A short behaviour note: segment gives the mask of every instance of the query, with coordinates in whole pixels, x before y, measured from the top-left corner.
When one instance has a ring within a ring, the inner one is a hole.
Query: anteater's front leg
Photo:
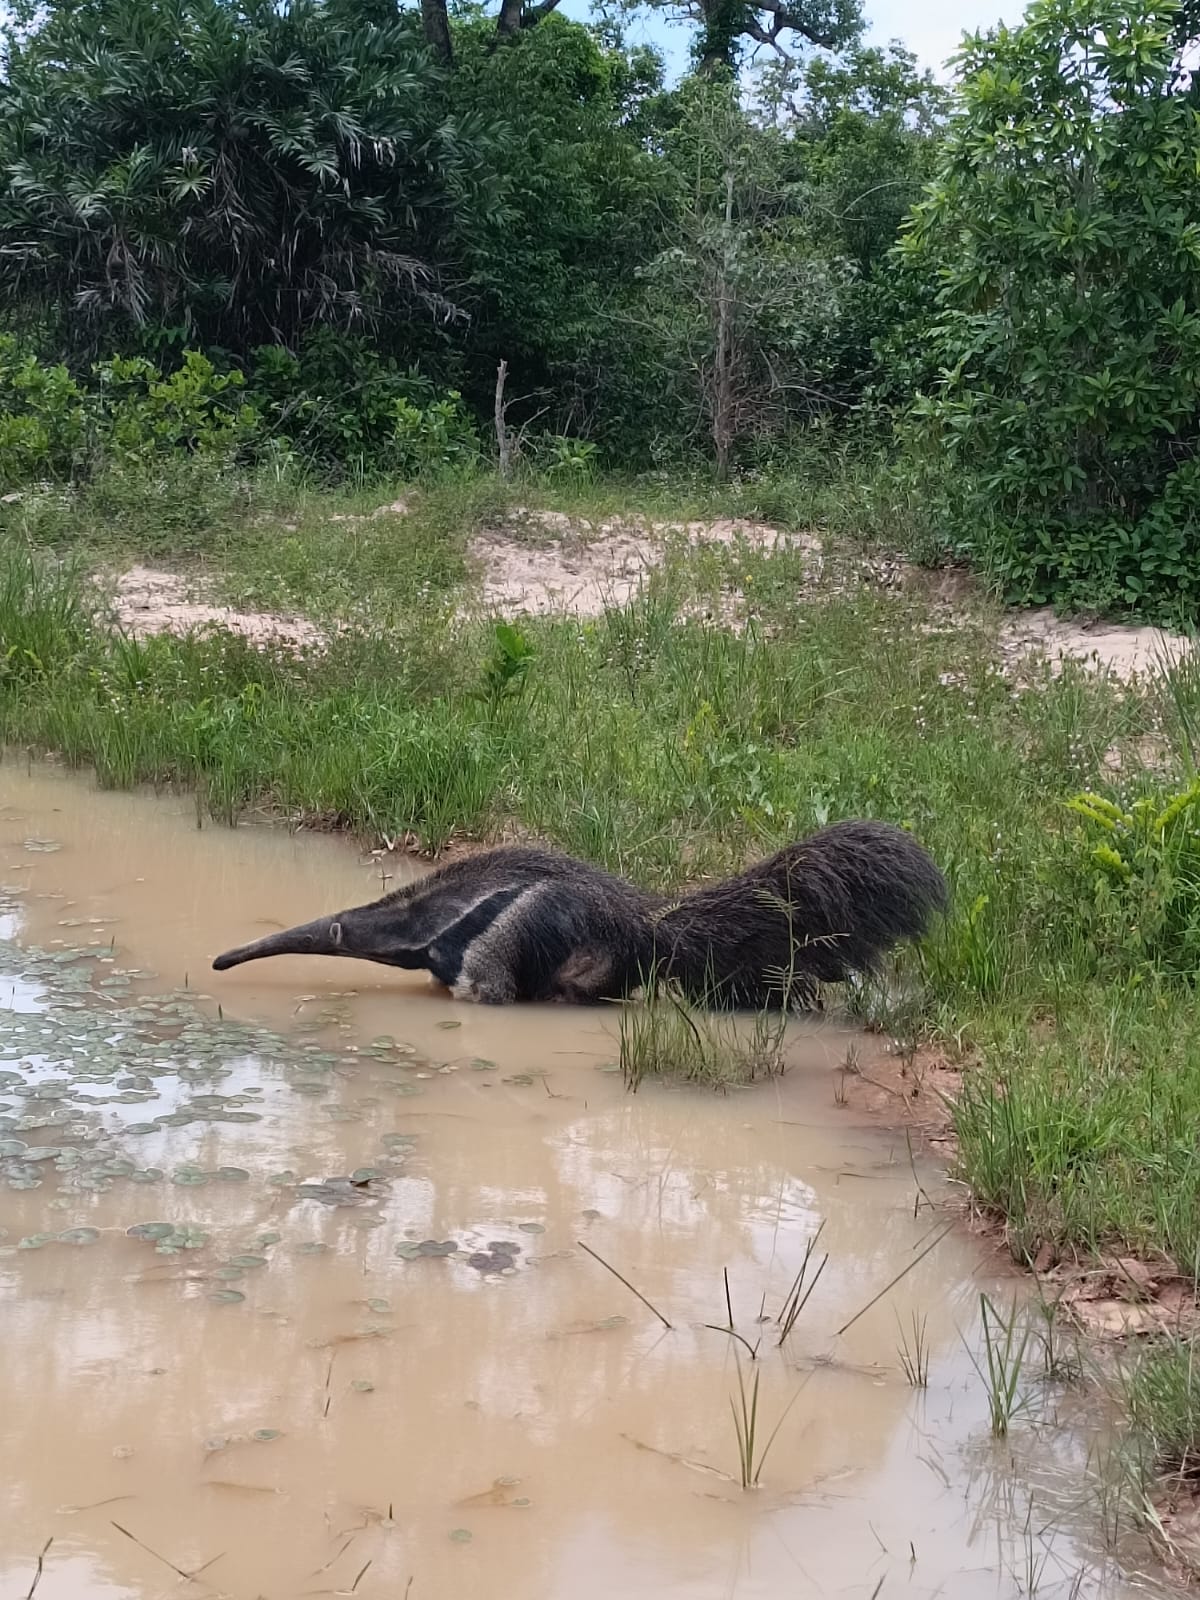
[[[491,1005],[505,1005],[528,997],[528,975],[524,972],[530,948],[536,947],[539,940],[540,901],[544,898],[546,885],[536,884],[525,888],[500,908],[497,913],[463,948],[459,968],[450,984],[455,998]]]
[[[489,972],[488,976],[472,979],[460,979],[452,988],[451,992],[456,999],[491,1005],[502,1005],[514,1003],[518,998],[517,986],[511,974],[499,969]]]

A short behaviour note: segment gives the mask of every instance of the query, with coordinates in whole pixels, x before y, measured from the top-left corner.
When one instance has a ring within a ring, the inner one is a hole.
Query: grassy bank
[[[210,518],[210,537],[144,538],[146,506],[116,526],[97,503],[44,495],[8,509],[0,571],[0,739],[94,765],[102,783],[182,782],[222,819],[253,805],[387,839],[410,833],[435,849],[452,837],[526,830],[653,887],[724,871],[840,815],[878,816],[910,825],[943,863],[954,889],[954,912],[923,949],[903,956],[905,984],[873,1019],[901,1036],[930,1041],[969,1066],[956,1116],[961,1172],[981,1205],[1006,1223],[1019,1257],[1164,1257],[1193,1280],[1200,1257],[1200,1053],[1193,980],[1200,957],[1200,852],[1189,793],[1200,717],[1200,676],[1185,664],[1157,684],[1129,687],[1083,668],[1002,670],[987,608],[936,615],[927,597],[834,583],[815,590],[799,553],[732,546],[673,556],[637,600],[595,619],[522,622],[516,655],[486,621],[458,617],[471,531],[498,523],[514,492],[480,481],[421,495],[404,518],[369,514],[387,495],[328,497],[279,485]],[[137,641],[114,636],[96,614],[84,571],[99,559],[133,555],[201,561],[237,599],[302,609],[332,626],[325,648],[256,650],[235,636]],[[1200,1446],[1190,1419],[1200,1414],[1187,1362],[1185,1383],[1161,1384],[1181,1428],[1155,1421],[1176,1465]],[[643,509],[678,516],[765,509],[758,503],[642,486]],[[619,490],[558,490],[555,504],[599,520],[618,506]],[[740,632],[697,620],[733,588],[746,596],[754,621]],[[800,526],[834,498],[828,482],[773,508]],[[1102,804],[1073,810],[1068,802],[1087,790]]]

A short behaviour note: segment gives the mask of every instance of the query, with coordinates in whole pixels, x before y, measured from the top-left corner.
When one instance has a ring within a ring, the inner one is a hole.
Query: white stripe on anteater
[[[465,950],[458,979],[451,987],[455,998],[472,1000],[486,1004],[511,1004],[517,997],[517,935],[523,926],[537,926],[528,922],[528,913],[544,892],[544,885],[534,885],[521,892]]]

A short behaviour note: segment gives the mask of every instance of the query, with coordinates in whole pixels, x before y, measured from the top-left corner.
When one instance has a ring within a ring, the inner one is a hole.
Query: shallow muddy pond
[[[433,993],[423,977],[347,961],[283,959],[212,975],[210,957],[232,943],[380,893],[380,868],[345,842],[259,826],[198,828],[191,800],[100,793],[86,780],[10,761],[0,765],[0,1439],[0,1595],[51,1600],[203,1593],[273,1600],[336,1594],[418,1600],[556,1600],[906,1595],[1122,1597],[1150,1589],[1107,1561],[1082,1430],[1062,1420],[1072,1401],[1029,1376],[1035,1407],[996,1443],[979,1374],[979,1293],[1013,1294],[972,1241],[917,1199],[946,1194],[937,1168],[910,1158],[906,1140],[838,1104],[839,1069],[852,1042],[865,1065],[881,1047],[828,1021],[795,1027],[784,1079],[727,1096],[659,1085],[623,1088],[612,1009],[472,1008]],[[748,1401],[758,1375],[757,1464],[781,1417],[756,1490],[741,1489],[733,1414],[740,1369]],[[777,1319],[818,1227],[807,1279],[829,1258],[784,1344]],[[926,1326],[929,1387],[910,1388],[898,1352],[915,1319]],[[595,1258],[633,1283],[670,1328]],[[890,1292],[871,1300],[934,1243]]]

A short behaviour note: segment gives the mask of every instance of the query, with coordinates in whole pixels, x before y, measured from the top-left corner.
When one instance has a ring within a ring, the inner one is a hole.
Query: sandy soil
[[[606,609],[627,605],[673,545],[728,547],[743,540],[755,552],[795,547],[811,557],[815,571],[820,569],[821,543],[812,533],[787,534],[769,525],[734,518],[706,522],[653,522],[639,517],[596,523],[568,517],[565,513],[518,508],[511,514],[508,531],[490,531],[474,539],[469,556],[479,576],[479,596],[485,608],[533,615],[562,614],[585,618],[601,616]]]
[[[114,618],[123,629],[138,638],[164,632],[184,635],[213,625],[240,634],[258,646],[279,643],[299,648],[321,642],[321,631],[309,621],[266,613],[241,611],[231,607],[196,601],[191,584],[178,574],[137,565],[116,577],[112,603]]]
[[[484,533],[473,542],[470,555],[478,573],[480,600],[490,609],[534,615],[562,614],[588,618],[630,601],[673,544],[728,547],[743,541],[754,551],[800,550],[810,583],[837,591],[851,581],[892,589],[928,584],[928,576],[900,558],[872,557],[850,562],[845,573],[834,574],[820,537],[811,532],[787,532],[766,524],[738,519],[658,523],[639,518],[595,523],[572,519],[564,513],[520,508],[511,516],[512,531]],[[1045,656],[1057,670],[1069,658],[1126,680],[1152,672],[1190,647],[1186,637],[1147,627],[1093,624],[1082,620],[1063,620],[1047,608],[1018,614],[1001,627],[998,643],[1005,664],[1013,669],[1034,656]],[[951,581],[935,584],[934,602],[952,622],[969,602],[969,586]],[[734,591],[726,620],[737,621],[744,612],[744,595]]]
[[[1066,659],[1074,659],[1123,679],[1152,674],[1190,650],[1190,643],[1186,636],[1151,627],[1126,626],[1060,619],[1049,607],[1017,615],[1001,629],[1001,650],[1018,658],[1042,653],[1058,666]]]
[[[502,528],[479,534],[468,553],[475,574],[477,603],[486,611],[515,615],[560,615],[591,619],[630,602],[672,548],[728,548],[743,541],[753,551],[797,550],[803,555],[805,572],[812,591],[836,592],[858,582],[889,589],[930,587],[929,576],[900,558],[874,556],[833,563],[816,533],[784,531],[768,524],[740,519],[668,522],[636,517],[591,522],[559,512],[517,507]],[[1068,658],[1126,680],[1151,673],[1191,648],[1185,636],[1158,629],[1061,619],[1048,608],[1013,615],[1000,629],[998,646],[1005,668],[1015,676],[1031,658],[1045,657],[1056,671]],[[180,574],[138,565],[116,577],[112,612],[119,625],[139,637],[164,631],[179,634],[210,626],[225,627],[260,645],[312,646],[321,642],[322,633],[311,621],[210,603]],[[939,578],[929,594],[940,623],[954,623],[969,607],[970,586],[949,575]],[[732,590],[720,620],[735,627],[745,615],[745,595]],[[407,504],[397,500],[368,515],[405,515]]]

